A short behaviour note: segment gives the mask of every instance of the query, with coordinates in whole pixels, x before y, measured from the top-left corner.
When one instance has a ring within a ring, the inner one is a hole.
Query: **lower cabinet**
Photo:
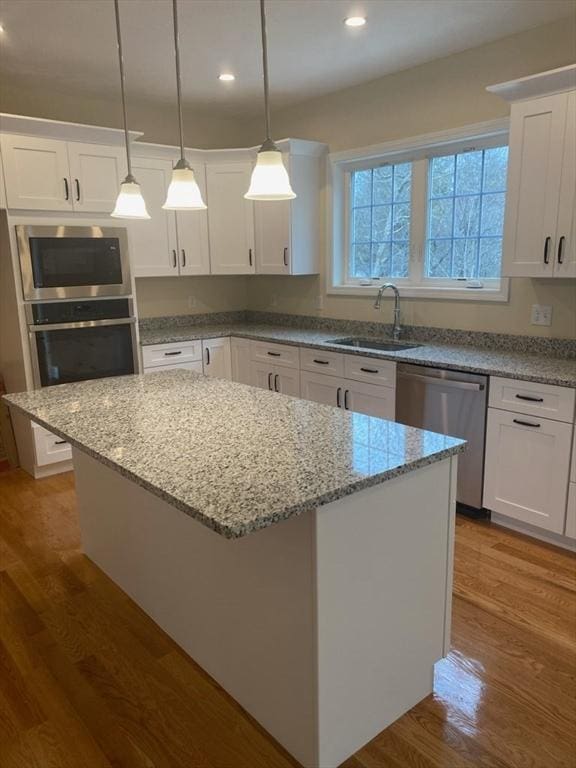
[[[231,345],[231,360],[232,380],[236,382],[250,385],[252,382],[251,359],[251,343],[249,339],[245,339],[233,337],[230,339]]]
[[[228,379],[232,379],[231,345],[229,337],[222,337],[213,339],[206,339],[202,341],[203,359],[203,369],[204,375],[214,377]]]
[[[492,408],[488,408],[488,415],[485,462],[484,506],[494,512],[559,534],[564,534],[565,527],[570,454],[573,424]]]
[[[299,370],[283,366],[276,366],[263,363],[252,363],[252,385],[272,391],[295,397],[299,397],[301,393],[300,391]]]
[[[166,370],[174,370],[181,369],[190,370],[202,374],[203,372],[203,366],[202,361],[197,361],[193,362],[188,362],[158,365],[145,367],[143,372],[146,374]]]
[[[355,381],[350,379],[335,377],[317,373],[302,371],[300,378],[300,385],[301,397],[348,410],[394,421],[395,415],[395,388],[393,387]]]
[[[570,538],[576,539],[576,482],[571,482],[569,486],[567,511],[566,518],[566,523],[564,535]]]

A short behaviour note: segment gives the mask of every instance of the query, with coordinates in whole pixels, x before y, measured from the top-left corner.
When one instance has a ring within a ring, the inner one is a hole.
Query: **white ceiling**
[[[267,0],[271,87],[274,108],[285,106],[435,59],[574,14],[575,0]],[[62,88],[88,96],[117,97],[118,81],[113,0],[0,0],[0,23],[6,28],[0,39],[0,73],[26,78],[34,77],[40,86]],[[188,104],[211,109],[215,114],[244,115],[258,107],[261,94],[261,63],[258,0],[180,0],[183,88]],[[175,97],[170,0],[120,0],[129,98],[141,101],[166,102]],[[349,29],[342,20],[350,14],[366,14],[369,23],[361,29]],[[233,71],[238,79],[232,84],[221,84],[216,77],[223,70]]]

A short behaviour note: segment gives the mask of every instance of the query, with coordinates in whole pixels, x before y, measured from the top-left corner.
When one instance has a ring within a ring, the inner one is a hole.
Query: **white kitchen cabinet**
[[[226,164],[208,164],[207,169],[207,187],[208,227],[210,247],[211,269],[212,274],[250,274],[255,272],[254,257],[254,207],[253,202],[244,198],[250,182],[252,167],[250,163],[228,163]]]
[[[5,134],[0,137],[6,183],[8,208],[15,209],[109,213],[113,210],[125,167],[124,155],[121,148],[97,144],[91,144],[25,136]]]
[[[295,275],[314,274],[319,272],[320,252],[320,232],[319,227],[321,219],[320,205],[322,180],[321,175],[321,160],[317,153],[320,146],[312,142],[302,142],[292,141],[292,145],[309,147],[310,154],[298,154],[297,151],[284,152],[283,157],[296,198],[288,201],[260,201],[255,203],[255,238],[256,274],[288,274]]]
[[[68,154],[70,170],[71,191],[73,199],[74,212],[111,213],[114,208],[126,166],[125,153],[121,147],[106,146],[76,142],[68,142]]]
[[[576,64],[489,87],[488,90],[512,102],[510,119],[508,179],[503,249],[503,275],[513,277],[576,277],[575,209],[576,205]]]
[[[364,414],[394,421],[395,415],[395,388],[376,384],[368,384],[344,378],[307,371],[302,371],[300,378],[300,391],[303,398]]]
[[[173,212],[162,209],[172,174],[172,164],[171,160],[146,157],[134,157],[132,162],[134,174],[140,184],[151,218],[147,220],[136,220],[128,222],[131,257],[135,277],[142,277],[208,274],[210,270],[207,221],[206,211]],[[195,165],[194,170],[201,192],[205,195],[204,169],[203,165]]]
[[[222,338],[206,339],[202,340],[204,374],[208,376],[227,379],[232,379],[231,358],[231,346],[229,337],[220,337]]]
[[[173,342],[143,346],[142,351],[142,356],[143,368],[147,368],[172,364],[187,364],[193,362],[202,362],[202,342],[198,340],[191,340],[193,341]]]
[[[484,506],[501,515],[560,534],[564,532],[565,524],[572,424],[493,408],[488,408],[485,467]]]
[[[566,520],[564,535],[572,539],[576,539],[576,482],[572,482],[569,486]]]
[[[3,134],[0,139],[5,178],[7,203],[9,209],[73,211],[73,202],[70,178],[67,145],[64,141],[16,135]]]
[[[299,370],[279,365],[275,365],[267,363],[252,363],[251,370],[251,385],[290,396],[296,397],[300,397],[300,377]]]
[[[249,339],[245,339],[233,337],[230,339],[231,345],[231,360],[232,380],[239,383],[252,384],[251,357],[251,343]]]
[[[157,159],[134,157],[132,162],[133,172],[139,183],[151,218],[147,220],[135,220],[126,222],[128,230],[132,268],[135,277],[165,276],[178,275],[178,246],[175,213],[162,209],[171,176],[172,167],[170,161]]]

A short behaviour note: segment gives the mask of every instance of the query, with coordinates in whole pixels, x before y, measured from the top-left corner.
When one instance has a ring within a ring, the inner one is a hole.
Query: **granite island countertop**
[[[560,358],[526,352],[481,348],[475,346],[412,340],[408,337],[401,340],[420,344],[415,348],[398,352],[380,351],[359,347],[350,347],[334,344],[335,340],[356,335],[367,337],[371,335],[313,328],[274,325],[263,323],[240,322],[228,323],[177,325],[140,330],[140,343],[144,346],[156,344],[229,336],[296,345],[317,349],[435,367],[504,377],[576,388],[576,360]]]
[[[466,446],[462,440],[224,380],[208,378],[183,369],[66,384],[4,397],[7,403],[68,442],[227,538],[236,538],[456,454]]]

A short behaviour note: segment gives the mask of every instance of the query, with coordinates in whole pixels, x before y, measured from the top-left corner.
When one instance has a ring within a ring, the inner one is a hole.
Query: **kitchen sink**
[[[389,341],[382,341],[366,338],[351,337],[351,338],[338,339],[330,342],[334,344],[358,348],[362,348],[393,352],[417,348],[422,345],[417,344]]]

